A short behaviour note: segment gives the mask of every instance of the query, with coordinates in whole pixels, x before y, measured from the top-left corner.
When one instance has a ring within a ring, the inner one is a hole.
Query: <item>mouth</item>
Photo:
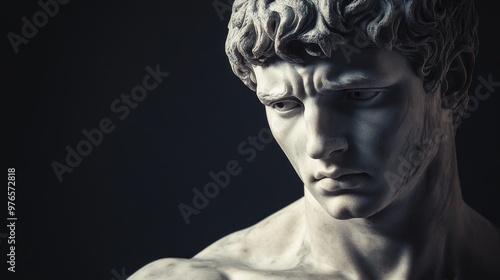
[[[320,180],[324,178],[330,178],[336,180],[343,180],[351,177],[348,176],[350,175],[365,174],[362,172],[356,171],[356,170],[341,168],[335,168],[332,170],[326,170],[317,172],[313,175],[315,180]]]
[[[314,181],[322,192],[327,195],[338,195],[344,193],[352,192],[360,188],[361,183],[368,178],[368,174],[361,172],[349,173],[345,172],[341,174],[339,173],[336,174],[332,173],[327,176],[323,173],[323,175],[316,176]]]

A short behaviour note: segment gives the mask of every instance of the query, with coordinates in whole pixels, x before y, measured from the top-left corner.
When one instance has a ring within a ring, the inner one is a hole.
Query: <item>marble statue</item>
[[[254,92],[264,106],[271,131],[304,184],[304,196],[255,225],[224,237],[190,259],[162,259],[147,265],[128,279],[270,280],[285,279],[375,279],[380,280],[431,279],[500,279],[500,234],[498,228],[467,205],[462,199],[455,148],[455,132],[466,109],[478,43],[478,20],[472,0],[235,0],[225,49],[233,71]]]

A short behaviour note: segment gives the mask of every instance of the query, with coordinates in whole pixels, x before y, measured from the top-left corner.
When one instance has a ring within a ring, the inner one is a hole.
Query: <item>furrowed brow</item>
[[[333,80],[331,80],[326,77],[321,77],[321,86],[322,90],[340,90],[352,88],[359,88],[380,87],[384,87],[389,85],[391,81],[385,81],[388,80],[373,73],[366,73],[355,71],[357,72],[351,72],[345,73]]]
[[[266,92],[258,91],[257,94],[258,99],[263,103],[263,104],[268,105],[273,102],[279,99],[289,96],[288,92],[276,92],[274,93],[270,92]]]

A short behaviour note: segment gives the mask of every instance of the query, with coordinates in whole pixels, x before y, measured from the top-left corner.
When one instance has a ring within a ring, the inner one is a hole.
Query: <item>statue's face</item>
[[[269,65],[254,67],[257,81],[257,96],[265,106],[269,124],[274,136],[309,191],[331,216],[340,219],[368,217],[391,205],[405,205],[404,197],[409,198],[435,154],[437,149],[422,154],[422,147],[428,147],[435,135],[441,111],[439,94],[427,94],[423,88],[422,79],[415,74],[409,61],[397,52],[378,49],[364,49],[361,53],[353,56],[350,63],[340,54],[336,54],[330,59],[314,59],[304,64],[291,64],[280,60]],[[408,163],[413,164],[416,171],[406,172]]]

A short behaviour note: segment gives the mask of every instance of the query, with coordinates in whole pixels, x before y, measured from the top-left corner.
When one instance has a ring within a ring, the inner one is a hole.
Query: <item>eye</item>
[[[348,99],[359,100],[366,100],[375,97],[382,91],[374,89],[376,90],[368,89],[370,90],[359,89],[361,90],[350,90],[346,91],[346,96],[344,96]]]
[[[297,108],[301,106],[301,105],[299,102],[291,100],[284,100],[276,102],[275,102],[271,104],[271,107],[275,110],[279,112],[287,112]]]

